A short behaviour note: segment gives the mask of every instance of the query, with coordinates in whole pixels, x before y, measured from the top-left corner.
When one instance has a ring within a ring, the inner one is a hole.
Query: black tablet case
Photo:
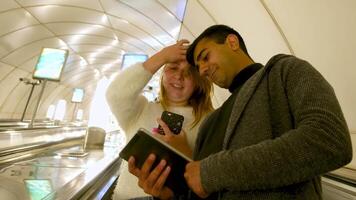
[[[135,161],[136,167],[141,168],[147,157],[152,153],[156,155],[156,159],[153,165],[152,170],[159,163],[161,159],[165,159],[171,168],[171,172],[167,178],[165,185],[172,189],[175,194],[180,194],[185,193],[188,189],[184,176],[185,169],[185,165],[192,160],[180,152],[157,138],[154,137],[151,133],[146,130],[141,128],[137,132],[120,153],[120,157],[127,161],[130,156],[135,156]]]

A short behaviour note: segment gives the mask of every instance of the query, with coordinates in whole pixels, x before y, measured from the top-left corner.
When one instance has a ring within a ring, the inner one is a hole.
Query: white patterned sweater
[[[108,103],[120,126],[124,131],[126,135],[126,142],[130,140],[139,128],[144,128],[150,131],[154,128],[158,126],[156,119],[161,116],[163,109],[160,103],[150,102],[142,95],[142,91],[145,86],[152,77],[152,74],[143,67],[142,63],[138,63],[123,71],[111,82],[106,95]],[[125,199],[148,196],[137,184],[137,178],[128,172],[127,162],[123,161],[121,165],[120,174],[117,185],[115,189],[113,198],[114,200]],[[191,125],[194,120],[191,107],[169,107],[169,111],[183,115],[184,117],[183,129],[186,133],[189,146],[193,149],[194,147],[200,122],[195,127],[191,128]]]

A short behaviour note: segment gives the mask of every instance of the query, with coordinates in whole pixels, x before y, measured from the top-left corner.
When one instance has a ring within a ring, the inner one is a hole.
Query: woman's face
[[[165,66],[163,73],[162,83],[164,88],[166,92],[167,99],[170,105],[187,105],[188,101],[194,90],[195,85],[189,68],[190,66],[187,61],[183,61],[178,63],[170,63]]]

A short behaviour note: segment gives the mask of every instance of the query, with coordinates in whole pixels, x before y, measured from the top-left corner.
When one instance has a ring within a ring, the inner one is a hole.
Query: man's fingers
[[[166,181],[171,170],[171,167],[169,166],[167,166],[157,180],[156,183],[153,188],[153,191],[158,192],[160,192],[164,185],[164,184]]]
[[[139,175],[140,177],[139,178],[143,180],[146,180],[149,175],[150,171],[151,168],[155,160],[156,156],[154,154],[150,154],[144,163],[141,169],[140,175]]]
[[[128,161],[128,166],[129,172],[137,177],[140,175],[140,171],[137,167],[136,169],[135,163],[135,160],[133,156],[131,156]]]
[[[148,177],[146,182],[146,186],[149,188],[151,188],[155,185],[157,180],[161,174],[165,167],[167,163],[165,160],[161,160],[159,164],[156,166],[154,170],[152,170]]]

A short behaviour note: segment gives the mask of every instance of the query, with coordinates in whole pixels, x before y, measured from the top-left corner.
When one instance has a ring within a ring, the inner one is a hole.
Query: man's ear
[[[225,41],[233,51],[235,51],[239,49],[239,41],[237,36],[233,34],[229,34],[229,36],[228,34]]]

